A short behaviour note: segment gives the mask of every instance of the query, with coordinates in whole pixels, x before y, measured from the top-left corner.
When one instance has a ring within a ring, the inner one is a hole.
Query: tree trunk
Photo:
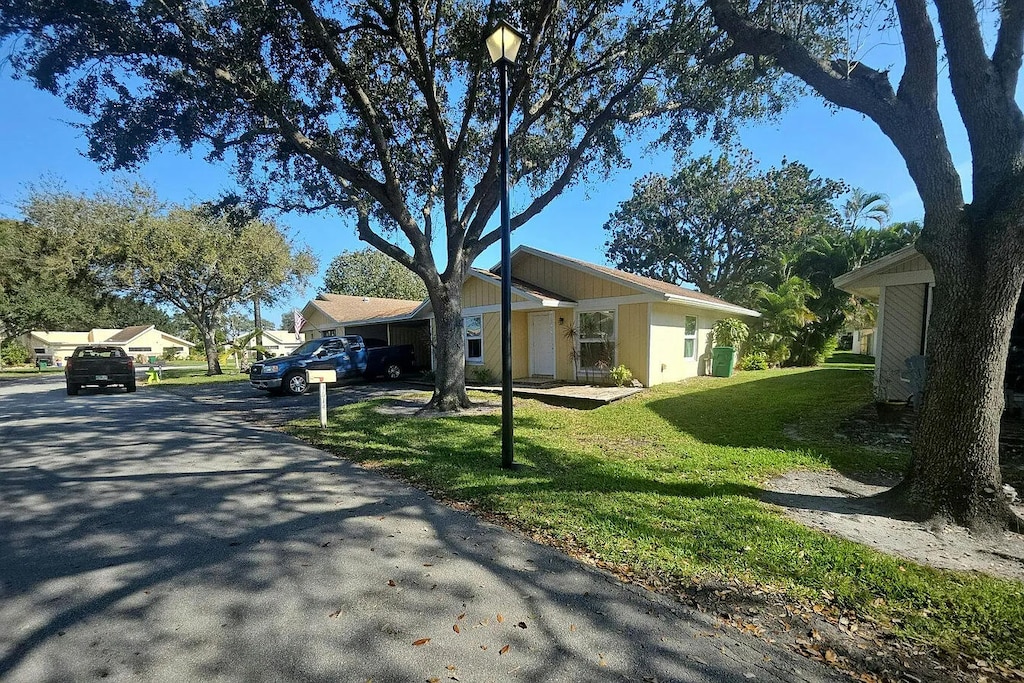
[[[1024,250],[1011,231],[991,229],[984,225],[974,225],[954,232],[971,235],[967,246],[950,239],[921,245],[934,268],[936,283],[931,317],[928,328],[927,371],[923,404],[913,442],[911,462],[905,480],[890,493],[905,511],[920,519],[940,518],[983,532],[1006,527],[1012,516],[1003,490],[999,462],[999,432],[1004,403],[1004,380],[1014,312],[1024,284]]]
[[[208,366],[208,370],[207,375],[210,376],[223,374],[219,361],[218,346],[216,340],[215,332],[212,325],[201,330],[203,336],[204,348]]]
[[[471,405],[467,395],[465,384],[465,356],[464,351],[465,337],[461,306],[462,282],[460,277],[458,282],[443,283],[439,291],[429,293],[433,309],[436,330],[435,351],[435,387],[433,396],[428,406],[441,411],[451,411],[467,408]]]
[[[254,326],[256,353],[256,361],[263,361],[265,357],[263,351],[262,320],[259,297],[253,299],[254,307]]]

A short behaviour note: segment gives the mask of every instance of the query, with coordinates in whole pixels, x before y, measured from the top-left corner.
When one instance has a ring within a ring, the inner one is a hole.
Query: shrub
[[[0,358],[5,364],[12,365],[22,365],[27,363],[31,355],[28,348],[16,341],[11,341],[0,347]]]
[[[712,328],[712,342],[713,346],[724,346],[738,348],[746,341],[749,335],[749,327],[739,319],[735,318],[727,318],[717,321]]]
[[[760,331],[750,337],[747,347],[747,355],[761,352],[766,356],[769,367],[778,367],[788,360],[790,355],[790,340],[781,335],[764,331]]]
[[[740,362],[741,369],[745,371],[758,370],[764,370],[769,368],[769,358],[767,353],[763,351],[756,351],[744,355]]]
[[[615,382],[616,386],[621,387],[629,383],[633,380],[633,373],[624,365],[620,365],[612,369],[609,374],[610,378]]]
[[[471,373],[473,378],[476,383],[484,385],[495,384],[498,379],[494,372],[485,366],[480,366],[472,369]]]

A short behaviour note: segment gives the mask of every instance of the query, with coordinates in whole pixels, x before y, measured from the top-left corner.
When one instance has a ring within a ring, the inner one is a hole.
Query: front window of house
[[[582,312],[579,315],[579,345],[580,369],[610,370],[614,366],[615,356],[615,310],[602,311]]]
[[[689,360],[695,360],[697,357],[697,316],[685,316],[684,329],[684,359]]]
[[[321,333],[321,337],[333,337],[337,336],[337,329],[330,329],[328,330],[323,330]]]
[[[464,318],[465,340],[465,354],[467,363],[476,363],[478,364],[483,362],[483,339],[482,316],[470,316]]]

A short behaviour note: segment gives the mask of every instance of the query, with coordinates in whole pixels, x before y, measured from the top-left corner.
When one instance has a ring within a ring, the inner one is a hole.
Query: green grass
[[[732,579],[785,592],[793,600],[822,601],[823,591],[831,594],[837,607],[873,616],[902,635],[951,651],[1024,662],[1024,585],[971,574],[940,571],[918,566],[788,521],[777,510],[757,500],[763,481],[793,468],[834,468],[845,472],[901,468],[903,456],[857,450],[830,440],[837,422],[870,400],[870,369],[849,362],[820,368],[743,372],[730,379],[703,378],[658,387],[621,402],[587,412],[556,408],[528,400],[516,400],[516,459],[521,468],[510,472],[499,468],[499,416],[457,416],[430,420],[380,415],[373,401],[334,409],[331,429],[323,433],[313,419],[291,423],[291,432],[351,459],[383,467],[453,499],[467,501],[586,551],[603,560],[681,583]],[[786,425],[796,425],[802,441],[787,438]]]
[[[31,366],[19,366],[15,367],[5,366],[0,370],[0,378],[21,378],[34,375],[42,374],[63,373],[64,367],[53,367],[51,366],[41,370]]]
[[[222,375],[206,376],[206,369],[165,368],[162,372],[162,380],[154,386],[168,385],[173,386],[207,384],[212,383],[231,382],[248,380],[248,374],[238,372],[233,369],[225,369]]]

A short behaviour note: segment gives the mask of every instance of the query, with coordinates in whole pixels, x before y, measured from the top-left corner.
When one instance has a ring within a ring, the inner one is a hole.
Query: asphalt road
[[[205,387],[192,399],[141,387],[137,394],[89,389],[67,398],[60,377],[0,382],[0,681],[85,681],[94,679],[156,681],[751,681],[837,680],[837,673],[735,631],[719,630],[711,619],[670,600],[622,584],[559,553],[443,505],[401,483],[348,464],[264,426],[278,416],[315,411],[316,395],[274,402],[240,384]],[[378,390],[349,387],[332,392],[333,401]]]

